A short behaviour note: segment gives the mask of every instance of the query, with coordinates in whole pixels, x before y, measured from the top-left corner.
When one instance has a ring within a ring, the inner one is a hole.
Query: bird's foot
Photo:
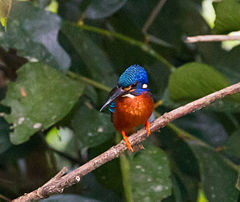
[[[148,137],[151,133],[150,128],[150,124],[148,120],[146,123],[146,127],[147,135]]]
[[[135,152],[134,151],[126,135],[125,131],[122,131],[123,140],[124,140],[128,148],[131,152]]]

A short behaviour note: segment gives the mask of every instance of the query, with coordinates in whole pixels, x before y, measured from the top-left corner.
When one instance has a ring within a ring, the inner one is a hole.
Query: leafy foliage
[[[235,0],[224,0],[221,2],[215,3],[216,17],[217,15],[215,22],[215,29],[217,33],[228,33],[234,31],[238,31],[240,28],[239,22],[240,12],[239,14],[240,5],[239,1]]]
[[[79,109],[75,115],[75,116],[72,121],[72,125],[77,138],[78,138],[83,148],[85,147],[87,148],[94,147],[104,142],[109,139],[112,135],[114,131],[113,127],[112,125],[108,123],[110,116],[106,114],[100,113],[94,109],[90,109],[84,106]],[[90,124],[89,120],[91,120]]]
[[[188,35],[219,33],[227,33],[240,30],[239,9],[240,5],[238,0],[224,0],[213,3],[216,15],[215,27],[211,30],[201,13],[202,0],[166,1],[148,27],[146,23],[159,2],[158,0],[138,0],[91,1],[61,0],[8,1],[0,0],[0,19],[4,22],[0,34],[0,93],[1,100],[0,137],[0,197],[14,198],[37,188],[64,166],[74,169],[93,158],[120,141],[112,125],[109,112],[99,112],[111,88],[115,85],[120,74],[131,64],[140,64],[147,70],[154,101],[164,101],[156,110],[156,115],[169,111],[182,104],[202,97],[239,81],[240,75],[239,45],[228,52],[222,48],[220,43],[185,44],[183,39]],[[221,100],[201,111],[182,117],[148,138],[145,149],[132,154],[126,153],[119,158],[109,162],[83,178],[79,184],[68,189],[68,193],[53,196],[42,201],[160,201],[166,202],[181,201],[226,201],[234,202],[239,200],[239,192],[235,186],[238,182],[239,175],[240,151],[239,147],[240,139],[240,95],[234,95]]]
[[[5,29],[6,31],[7,25],[7,19],[9,15],[10,11],[12,7],[12,0],[1,0],[0,3],[0,21],[2,25]]]
[[[210,149],[198,145],[192,147],[196,155],[199,160],[199,162],[201,177],[203,188],[209,201],[229,201],[229,202],[233,201],[237,201],[239,195],[238,191],[235,187],[237,175],[236,171],[229,167],[227,164],[220,155]],[[222,191],[220,190],[224,190],[224,192]]]
[[[40,63],[28,63],[18,70],[18,78],[16,82],[13,82],[8,85],[8,91],[6,97],[1,103],[10,107],[11,107],[11,114],[7,114],[5,117],[8,122],[13,124],[14,130],[10,136],[12,143],[19,144],[24,142],[37,131],[41,129],[47,129],[47,128],[63,118],[71,109],[83,91],[83,85],[66,77],[56,70]],[[64,96],[57,96],[62,94],[64,91]]]
[[[132,184],[133,194],[134,201],[142,201],[140,200],[146,201],[155,200],[153,201],[161,200],[165,198],[171,194],[171,184],[167,158],[166,154],[158,148],[153,147],[143,152],[135,157],[130,164],[131,168],[131,180]]]
[[[57,35],[59,31],[60,27],[61,19],[57,16],[51,13],[33,7],[30,3],[26,2],[15,2],[14,6],[12,7],[11,14],[8,20],[8,28],[7,32],[1,34],[0,39],[1,46],[6,49],[13,48],[17,49],[19,55],[26,57],[32,61],[38,61],[43,62],[57,68],[65,70],[67,69],[70,63],[69,57],[59,44],[57,41]]]
[[[126,0],[117,0],[113,1],[103,0],[104,1],[93,0],[88,6],[85,12],[86,18],[94,19],[98,19],[105,18],[112,15],[113,14],[123,6],[128,1]]]
[[[116,78],[114,75],[113,69],[110,62],[103,51],[99,48],[97,44],[92,41],[85,32],[75,25],[73,24],[64,22],[63,24],[62,31],[73,45],[73,46],[86,65],[88,70],[91,75],[92,78],[97,81],[101,81],[104,76],[107,79],[103,81],[104,84],[109,85],[114,85],[115,80],[116,82]]]
[[[213,68],[203,64],[194,63],[190,63],[182,66],[178,68],[175,72],[171,74],[169,81],[169,88],[170,96],[171,100],[178,101],[182,101],[186,100],[197,99],[214,92],[228,86],[230,84],[227,80],[226,78],[225,78],[215,70]]]

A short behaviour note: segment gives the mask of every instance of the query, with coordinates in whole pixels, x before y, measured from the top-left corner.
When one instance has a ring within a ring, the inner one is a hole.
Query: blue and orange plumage
[[[145,69],[138,65],[132,65],[126,69],[124,73],[120,76],[117,87],[113,88],[111,92],[110,91],[110,96],[107,102],[103,106],[100,111],[104,109],[108,105],[110,105],[109,109],[112,113],[112,119],[114,126],[116,130],[122,132],[123,138],[129,150],[133,151],[132,147],[127,138],[126,133],[133,131],[136,127],[142,124],[146,124],[147,134],[148,136],[150,133],[150,125],[148,120],[151,115],[154,108],[154,104],[152,99],[151,94],[148,88],[148,78]]]

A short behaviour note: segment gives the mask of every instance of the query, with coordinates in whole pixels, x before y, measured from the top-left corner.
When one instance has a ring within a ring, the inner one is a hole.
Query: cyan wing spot
[[[114,102],[113,101],[109,107],[109,111],[111,112],[114,112],[115,111],[116,103]]]
[[[109,106],[109,111],[113,113],[115,110],[114,108],[110,108]]]
[[[115,108],[116,106],[115,100],[114,103],[113,101],[110,105],[110,108]]]

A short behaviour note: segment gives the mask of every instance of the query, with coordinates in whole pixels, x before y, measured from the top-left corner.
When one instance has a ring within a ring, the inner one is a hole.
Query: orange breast
[[[154,108],[154,104],[152,99],[149,93],[145,92],[140,95],[133,98],[127,97],[121,97],[116,100],[116,105],[115,110],[113,114],[113,123],[116,130],[120,131],[124,130],[125,131],[130,131],[139,125],[144,124],[145,124],[151,115]]]

